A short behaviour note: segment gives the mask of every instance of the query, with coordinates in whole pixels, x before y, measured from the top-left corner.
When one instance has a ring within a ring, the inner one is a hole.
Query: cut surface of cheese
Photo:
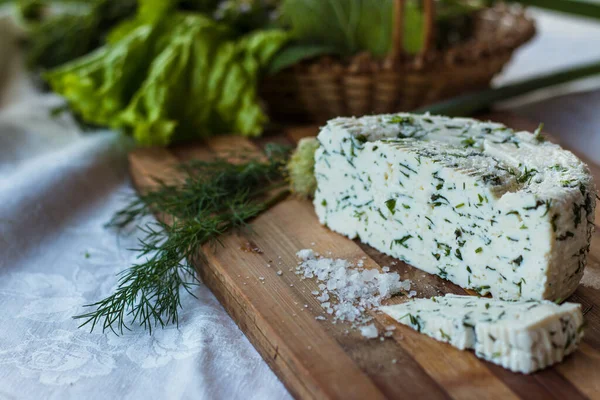
[[[472,348],[477,356],[515,372],[530,373],[561,361],[564,357],[574,351],[583,336],[583,317],[580,304],[568,303],[558,305],[552,302],[534,300],[513,302],[470,296],[446,295],[446,296],[410,301],[397,305],[380,307],[381,310],[399,322],[435,339],[447,343],[462,350]]]
[[[313,203],[320,222],[335,231],[351,238],[357,238],[383,252],[484,295],[490,293],[501,299],[565,299],[575,290],[583,274],[594,224],[595,187],[587,166],[571,153],[543,139],[538,133],[516,132],[500,124],[469,119],[406,114],[331,119],[318,135],[320,146],[315,153],[315,175],[318,183]]]

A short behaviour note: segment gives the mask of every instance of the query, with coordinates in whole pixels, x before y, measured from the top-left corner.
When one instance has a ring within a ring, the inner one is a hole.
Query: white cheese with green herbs
[[[397,305],[381,307],[381,310],[399,322],[439,341],[446,342],[462,350],[472,348],[477,356],[515,372],[530,373],[561,361],[565,356],[573,352],[583,337],[584,320],[579,304],[567,303],[561,305],[545,300],[539,301],[535,300],[511,302],[480,297],[468,296],[446,295],[429,299],[418,299]]]
[[[357,238],[381,251],[430,273],[436,274],[461,286],[502,299],[565,299],[575,290],[583,274],[594,223],[595,187],[587,166],[571,153],[543,139],[539,133],[516,132],[500,124],[469,119],[422,115],[396,114],[330,120],[318,135],[320,146],[315,153],[315,174],[317,182],[314,204],[320,221],[331,229],[352,238]]]

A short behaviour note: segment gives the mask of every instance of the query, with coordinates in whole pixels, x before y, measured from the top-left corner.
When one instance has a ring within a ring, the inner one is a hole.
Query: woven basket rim
[[[389,57],[377,59],[365,52],[346,58],[337,58],[330,56],[322,56],[296,64],[272,76],[274,77],[291,74],[297,75],[330,74],[370,74],[380,72],[393,72],[411,70],[449,70],[467,66],[474,67],[485,59],[503,57],[531,39],[536,33],[535,21],[527,15],[525,8],[517,5],[498,4],[492,7],[487,8],[477,13],[475,23],[480,31],[473,37],[466,41],[444,49],[432,51],[424,55],[405,56],[400,63],[391,63]],[[488,35],[480,34],[487,30]]]

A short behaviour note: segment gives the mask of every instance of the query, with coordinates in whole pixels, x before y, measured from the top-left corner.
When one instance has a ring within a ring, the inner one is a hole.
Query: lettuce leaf
[[[200,14],[173,13],[159,21],[131,25],[128,32],[124,31],[121,38],[86,56],[47,73],[46,78],[54,91],[66,97],[73,110],[89,123],[123,130],[133,135],[138,143],[145,145],[167,145],[171,142],[223,133],[239,133],[246,136],[260,135],[268,119],[260,106],[257,93],[258,78],[275,54],[288,41],[288,34],[279,30],[257,31],[237,39],[230,29]]]

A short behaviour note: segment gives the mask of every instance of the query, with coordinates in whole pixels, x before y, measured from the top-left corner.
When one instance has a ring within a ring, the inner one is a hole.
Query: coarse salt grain
[[[315,258],[315,254],[313,250],[311,249],[304,249],[297,252],[296,255],[301,261],[304,261]]]
[[[376,324],[368,324],[370,325],[362,326],[359,328],[362,336],[369,339],[373,339],[378,337],[378,331],[375,325]]]
[[[398,273],[381,273],[376,269],[356,269],[353,264],[346,260],[321,257],[310,249],[299,250],[297,256],[301,261],[296,273],[303,279],[310,278],[315,278],[320,282],[318,286],[320,292],[311,292],[315,295],[320,295],[316,298],[329,315],[333,315],[333,322],[338,320],[351,322],[356,325],[361,325],[372,319],[365,311],[379,307],[383,301],[400,292],[410,290],[410,280],[401,281]],[[333,304],[328,301],[332,298],[336,300]]]

